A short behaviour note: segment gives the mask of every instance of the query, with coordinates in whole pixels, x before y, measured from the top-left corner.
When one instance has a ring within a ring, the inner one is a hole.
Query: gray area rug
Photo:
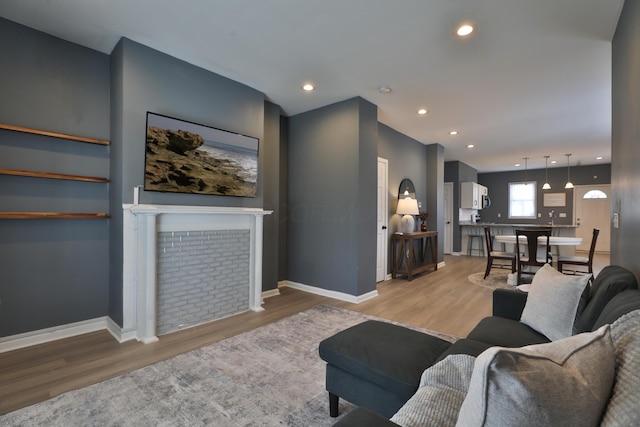
[[[510,273],[510,270],[503,269],[492,269],[489,275],[486,279],[483,279],[484,276],[484,272],[479,273],[475,273],[468,276],[468,280],[477,285],[483,286],[492,289],[500,288],[511,289],[515,289],[515,287],[507,283],[507,278]]]
[[[320,305],[276,322],[170,359],[79,390],[68,392],[54,398],[10,413],[0,417],[0,425],[17,426],[280,426],[332,426],[338,419],[329,417],[328,398],[324,385],[325,365],[318,355],[318,345],[320,341],[346,328],[375,317],[328,305]],[[430,331],[432,334],[451,341],[457,337]],[[340,414],[348,411],[351,405],[341,400]]]

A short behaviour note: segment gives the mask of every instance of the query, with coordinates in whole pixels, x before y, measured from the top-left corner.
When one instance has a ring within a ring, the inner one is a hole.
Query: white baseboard
[[[108,316],[53,327],[0,338],[0,353],[6,352],[53,341],[102,330],[106,330],[120,343],[136,339],[136,331],[125,331],[114,321]],[[355,296],[341,292],[333,291],[289,281],[280,281],[277,286],[282,287],[287,286],[291,288],[356,304],[369,300],[378,296],[377,290],[358,296]],[[280,295],[279,288],[262,292],[262,299]]]
[[[275,289],[264,291],[262,293],[262,300],[275,296],[279,296],[280,294],[279,288],[278,290],[277,288]]]
[[[0,353],[19,349],[79,335],[106,329],[109,329],[109,317],[104,317],[77,322],[29,332],[0,338]]]
[[[344,301],[346,302],[358,304],[378,296],[377,290],[375,290],[359,296],[352,295],[341,292],[328,290],[324,289],[291,281],[285,280],[278,283],[278,287],[288,287],[310,293]]]

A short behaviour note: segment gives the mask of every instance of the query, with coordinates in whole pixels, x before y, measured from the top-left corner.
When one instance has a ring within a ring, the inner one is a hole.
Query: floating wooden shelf
[[[48,212],[0,212],[0,219],[51,219],[49,218],[58,219],[94,219],[109,218],[108,213],[70,213]]]
[[[0,168],[0,174],[6,175],[21,176],[64,180],[83,181],[90,182],[107,183],[109,182],[108,178],[64,174],[44,172],[23,170],[8,169]]]
[[[76,141],[94,144],[103,145],[108,145],[111,143],[109,141],[66,134],[52,132],[28,128],[5,124],[0,124],[0,129],[8,130],[45,136]]]

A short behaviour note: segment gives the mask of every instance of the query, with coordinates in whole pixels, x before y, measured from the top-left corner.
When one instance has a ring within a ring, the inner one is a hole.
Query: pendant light
[[[543,157],[545,158],[545,181],[542,187],[543,190],[547,190],[551,189],[551,187],[548,181],[548,158],[551,157],[547,155]]]
[[[568,180],[565,186],[565,189],[573,189],[574,187],[573,183],[571,182],[570,175],[570,158],[571,154],[565,154],[567,157],[568,176]]]

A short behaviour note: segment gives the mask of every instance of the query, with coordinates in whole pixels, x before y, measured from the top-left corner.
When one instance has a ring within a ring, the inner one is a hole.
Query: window
[[[606,199],[607,195],[605,193],[600,190],[590,190],[582,197],[585,199],[592,199],[597,198]]]
[[[509,219],[516,219],[521,218],[528,219],[536,219],[536,181],[528,181],[524,182],[509,183]]]

